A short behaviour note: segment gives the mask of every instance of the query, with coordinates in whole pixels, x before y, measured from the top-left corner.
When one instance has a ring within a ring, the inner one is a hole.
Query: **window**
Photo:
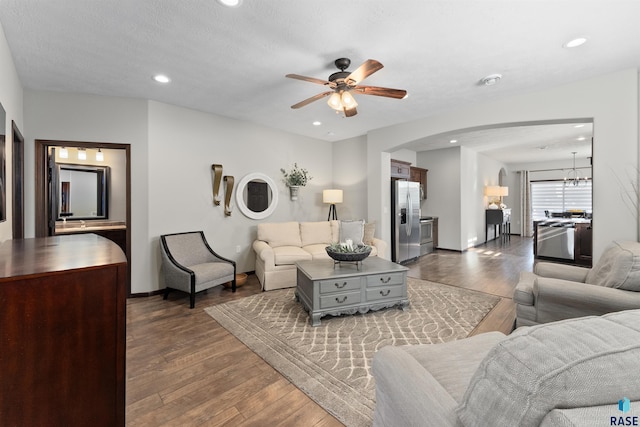
[[[565,185],[564,181],[559,180],[557,181],[531,181],[532,217],[535,219],[545,218],[545,210],[554,213],[561,213],[573,210],[582,210],[589,213],[592,213],[592,181],[583,181],[578,186],[570,185]]]

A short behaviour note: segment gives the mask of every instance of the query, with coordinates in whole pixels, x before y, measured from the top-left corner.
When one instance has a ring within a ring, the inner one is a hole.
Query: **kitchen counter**
[[[558,262],[562,262],[581,265],[590,267],[592,263],[592,224],[591,219],[581,218],[546,218],[534,221],[534,254],[535,258],[553,260]]]
[[[126,224],[122,221],[74,221],[56,222],[55,235],[64,234],[69,234],[84,233],[102,230],[126,230]]]

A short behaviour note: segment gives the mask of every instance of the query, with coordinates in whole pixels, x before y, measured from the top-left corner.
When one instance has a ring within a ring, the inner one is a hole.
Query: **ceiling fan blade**
[[[401,99],[407,96],[407,91],[405,90],[394,89],[381,87],[367,86],[355,86],[352,90],[360,94],[387,97],[398,99]]]
[[[351,117],[356,115],[357,114],[357,110],[356,107],[351,107],[353,108],[347,109],[345,107],[344,111],[345,117]]]
[[[365,62],[348,76],[345,80],[347,84],[352,86],[357,84],[375,72],[384,67],[380,62],[370,59]]]
[[[291,106],[292,109],[297,109],[305,106],[317,100],[321,99],[334,93],[333,91],[329,91],[327,92],[321,93],[312,97],[311,97]]]
[[[329,86],[333,88],[337,85],[336,84],[332,82],[311,77],[303,76],[295,74],[288,74],[284,77],[300,80],[314,83]]]

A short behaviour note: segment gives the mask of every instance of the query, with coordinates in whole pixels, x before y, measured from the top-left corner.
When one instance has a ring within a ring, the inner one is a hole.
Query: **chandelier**
[[[586,183],[589,178],[585,176],[581,178],[576,167],[576,156],[577,152],[572,152],[573,156],[573,167],[564,178],[564,184],[569,185],[578,186],[582,182]]]

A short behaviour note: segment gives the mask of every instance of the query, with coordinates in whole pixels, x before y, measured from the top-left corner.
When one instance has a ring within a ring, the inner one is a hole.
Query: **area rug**
[[[375,402],[375,385],[370,369],[373,355],[379,348],[389,345],[430,344],[450,341],[466,337],[499,301],[499,297],[442,284],[409,278],[408,282],[409,308],[405,311],[395,308],[360,314],[321,318],[321,326],[313,327],[308,323],[308,314],[294,298],[294,289],[275,290],[207,308],[207,313],[326,410],[348,427],[371,426]]]

